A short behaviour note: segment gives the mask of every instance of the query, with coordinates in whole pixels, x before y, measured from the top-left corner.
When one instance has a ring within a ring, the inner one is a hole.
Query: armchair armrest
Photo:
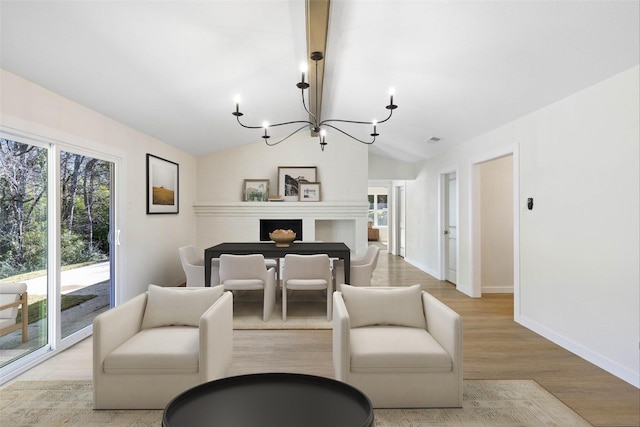
[[[123,343],[140,331],[147,300],[147,294],[145,293],[135,297],[130,300],[99,315],[94,319],[93,326],[93,348],[94,378],[97,372],[102,372],[102,363],[106,356]]]
[[[422,299],[427,325],[427,329],[430,335],[434,337],[438,342],[447,352],[451,356],[454,368],[462,373],[463,349],[463,334],[462,319],[460,315],[427,292],[422,292]]]
[[[350,366],[350,319],[341,292],[336,291],[333,295],[333,359],[335,378],[341,381],[346,381]]]
[[[224,292],[216,302],[204,313],[200,319],[199,357],[200,371],[203,381],[219,378],[225,376],[232,360],[233,341],[233,296],[232,292]]]

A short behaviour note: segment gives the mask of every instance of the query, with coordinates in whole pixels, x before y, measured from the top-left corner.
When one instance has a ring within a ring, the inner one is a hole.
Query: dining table
[[[279,260],[289,254],[311,255],[316,254],[326,254],[331,258],[337,258],[343,260],[345,273],[345,283],[349,283],[350,275],[350,258],[351,252],[349,247],[344,242],[313,242],[295,241],[286,247],[276,246],[276,243],[271,241],[266,241],[262,242],[231,242],[221,243],[205,249],[204,253],[205,281],[205,286],[211,286],[211,260],[218,258],[223,254],[243,255],[254,254],[261,254],[266,258],[276,259]]]

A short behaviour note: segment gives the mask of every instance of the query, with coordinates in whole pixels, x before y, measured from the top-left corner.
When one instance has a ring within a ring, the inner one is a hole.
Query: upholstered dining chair
[[[380,250],[378,246],[374,245],[369,245],[364,256],[359,258],[352,258],[350,261],[350,285],[355,286],[371,286],[371,281],[375,268],[376,270]],[[344,283],[345,274],[344,269],[344,261],[340,260],[333,260],[335,286],[336,290],[340,291],[340,285]]]
[[[274,310],[276,297],[276,289],[275,268],[265,269],[265,259],[262,254],[240,255],[222,254],[220,257],[220,284],[227,290],[236,291],[259,290],[263,290],[263,321],[267,321]]]
[[[27,285],[24,283],[0,283],[0,335],[4,335],[16,330],[22,329],[22,342],[28,342],[28,300]],[[22,320],[19,324],[16,321],[20,305],[22,310]]]
[[[307,255],[287,254],[284,260],[284,265],[282,281],[282,319],[286,322],[287,314],[287,303],[288,291],[301,290],[326,290],[327,298],[327,320],[331,320],[332,316],[332,274],[328,255],[324,254]]]
[[[186,287],[205,287],[204,258],[199,253],[196,247],[192,245],[189,245],[179,248],[179,253],[183,269],[186,276]],[[211,280],[210,286],[215,286],[220,283],[219,272],[219,259],[212,259]]]

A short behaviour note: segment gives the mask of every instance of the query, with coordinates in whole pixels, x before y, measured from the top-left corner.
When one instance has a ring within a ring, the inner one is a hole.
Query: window
[[[388,196],[386,193],[386,189],[370,189],[370,192],[368,196],[369,206],[368,217],[368,221],[376,228],[388,226]],[[380,193],[384,192],[384,194]]]

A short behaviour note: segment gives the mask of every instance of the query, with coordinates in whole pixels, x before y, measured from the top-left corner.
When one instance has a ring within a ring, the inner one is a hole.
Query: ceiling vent
[[[432,137],[427,140],[428,143],[437,143],[442,140],[441,139],[441,138],[436,137]]]

